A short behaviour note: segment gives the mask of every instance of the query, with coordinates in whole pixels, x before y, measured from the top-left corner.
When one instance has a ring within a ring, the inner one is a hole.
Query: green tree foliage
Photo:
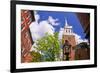
[[[40,62],[41,60],[41,54],[39,52],[31,51],[30,53],[32,57],[32,62]]]
[[[36,45],[38,45],[33,48],[36,48],[42,55],[42,61],[55,61],[59,60],[60,53],[61,51],[60,52],[61,48],[60,50],[60,44],[58,38],[58,33],[56,33],[58,32],[54,33],[54,35],[51,35],[47,33],[46,34],[45,36],[38,40],[37,39]]]

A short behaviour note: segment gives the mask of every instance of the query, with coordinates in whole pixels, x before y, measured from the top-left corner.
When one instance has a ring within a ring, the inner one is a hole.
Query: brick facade
[[[76,42],[75,37],[74,35],[63,35],[63,40],[66,41],[67,40],[70,44],[71,45],[69,55],[69,60],[74,60],[75,53],[75,49],[74,51],[73,47],[76,46]],[[64,41],[64,43],[65,43],[65,42]]]
[[[29,27],[30,25],[34,20],[33,11],[29,10],[21,10],[21,61],[22,63],[27,62],[31,62],[32,58],[30,54],[30,50],[32,46],[33,43],[30,31]]]
[[[75,35],[73,35],[73,30],[72,30],[72,26],[70,26],[68,25],[67,21],[65,21],[65,26],[63,32],[62,40],[63,40],[63,60],[74,60],[74,56],[75,56],[75,50],[73,49],[74,46],[76,46],[76,40],[75,40]],[[68,50],[69,49],[69,52],[66,52],[66,50]],[[65,46],[65,47],[64,47]],[[66,53],[65,52],[66,52]]]

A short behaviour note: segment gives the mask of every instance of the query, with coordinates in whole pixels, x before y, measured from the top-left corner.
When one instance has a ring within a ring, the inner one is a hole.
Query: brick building
[[[90,48],[88,44],[85,42],[83,42],[75,46],[76,50],[75,51],[75,60],[83,60],[90,59],[90,49],[88,48]]]
[[[22,63],[29,62],[33,59],[32,58],[30,54],[30,50],[32,46],[33,43],[30,31],[29,27],[31,23],[36,19],[34,19],[34,15],[33,11],[29,10],[21,10],[21,61]]]
[[[73,35],[72,26],[70,26],[67,24],[67,20],[64,28],[64,30],[62,39],[63,41],[63,45],[64,43],[63,48],[63,60],[70,60],[74,60],[74,57],[75,53],[73,49],[74,45],[75,47],[76,45],[75,35]],[[68,58],[69,59],[67,59],[67,58]]]

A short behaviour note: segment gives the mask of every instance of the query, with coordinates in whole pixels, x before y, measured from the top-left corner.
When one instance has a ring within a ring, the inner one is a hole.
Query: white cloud
[[[38,32],[39,24],[36,22],[32,22],[30,26],[30,30],[32,35],[32,38],[34,41],[38,39],[39,38],[41,37],[38,35],[39,30]]]
[[[60,28],[59,34],[58,38],[59,36],[59,40],[61,40],[63,35],[64,28]]]
[[[77,44],[81,43],[82,42],[87,42],[88,44],[88,40],[86,39],[82,39],[81,36],[75,33],[72,34],[75,35],[76,43]]]
[[[49,21],[44,20],[46,21],[42,21],[38,24],[41,25],[39,27],[40,33],[45,34],[47,31],[49,34],[53,34],[54,32],[54,27],[47,22]]]
[[[40,17],[35,10],[34,14],[36,15],[34,16],[35,18],[36,23],[40,18]]]
[[[48,21],[51,25],[56,26],[60,24],[58,22],[57,23],[58,19],[55,19],[51,16],[48,17]]]
[[[40,38],[44,36],[47,31],[49,34],[53,34],[55,29],[54,28],[48,21],[48,20],[41,21],[39,24],[38,21],[40,18],[40,17],[36,12],[35,15],[35,22],[32,22],[30,26],[30,28],[32,36],[33,41],[35,41]]]

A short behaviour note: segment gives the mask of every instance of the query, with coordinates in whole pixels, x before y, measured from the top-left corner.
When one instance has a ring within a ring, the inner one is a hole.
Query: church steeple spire
[[[65,26],[68,26],[68,23],[66,19],[65,20]]]
[[[64,35],[72,35],[72,26],[69,26],[67,20],[65,18],[65,24],[64,31]]]

